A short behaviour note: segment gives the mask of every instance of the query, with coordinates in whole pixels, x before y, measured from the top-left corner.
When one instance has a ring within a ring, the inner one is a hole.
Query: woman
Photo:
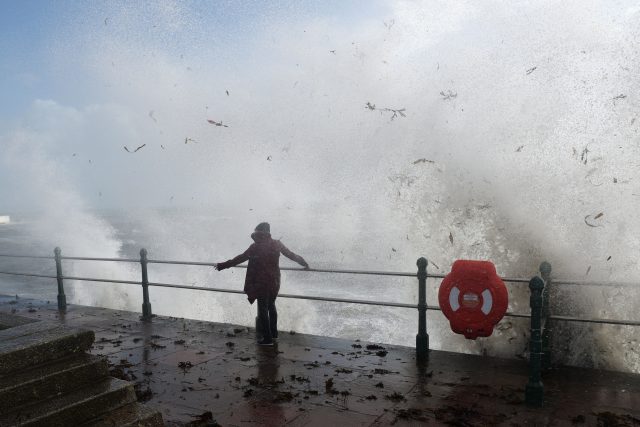
[[[215,265],[216,269],[220,271],[237,265],[249,260],[245,279],[244,290],[251,305],[257,298],[258,304],[258,325],[262,333],[262,339],[258,340],[258,345],[273,346],[273,339],[277,339],[278,335],[277,326],[277,313],[275,302],[280,286],[280,280],[279,257],[281,253],[290,259],[308,269],[309,265],[302,257],[294,253],[278,240],[271,239],[269,223],[264,222],[259,224],[251,235],[254,242],[245,252],[232,259]]]

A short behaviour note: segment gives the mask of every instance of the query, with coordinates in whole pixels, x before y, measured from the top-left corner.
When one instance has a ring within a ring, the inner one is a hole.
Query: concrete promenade
[[[426,366],[418,366],[412,348],[282,332],[277,347],[263,348],[255,345],[254,331],[245,327],[158,316],[146,323],[139,321],[140,314],[92,307],[69,305],[66,315],[60,315],[55,304],[0,295],[0,312],[53,321],[94,330],[97,338],[90,353],[107,356],[112,375],[135,382],[138,399],[161,412],[167,425],[202,425],[243,426],[383,426],[390,425],[519,426],[640,426],[640,375],[572,368],[554,369],[543,376],[546,402],[543,408],[528,408],[523,401],[528,375],[527,362],[433,351]]]

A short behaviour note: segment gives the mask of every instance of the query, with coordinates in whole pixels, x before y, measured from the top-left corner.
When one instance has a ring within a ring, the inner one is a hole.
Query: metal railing
[[[62,260],[82,261],[140,263],[142,271],[146,269],[148,264],[160,264],[202,266],[215,266],[215,263],[190,261],[146,259],[146,249],[141,249],[141,258],[118,258],[96,257],[63,256],[57,247],[53,256],[43,256],[0,254],[0,257],[42,259],[53,259],[56,263],[56,276],[32,273],[0,271],[0,274],[31,277],[58,279],[58,290],[59,308],[63,311],[66,307],[66,298],[63,285],[64,279],[70,280],[125,284],[142,285],[144,294],[144,288],[149,286],[162,287],[242,294],[244,291],[210,287],[187,286],[178,284],[149,282],[139,281],[66,276],[62,274]],[[541,274],[546,284],[543,297],[544,305],[544,321],[578,322],[602,324],[640,326],[640,321],[592,318],[569,316],[550,315],[548,307],[548,292],[551,281],[550,276],[551,266],[546,262],[541,265]],[[279,294],[279,297],[321,301],[407,308],[418,308],[417,304],[338,298],[289,294]],[[333,269],[306,269],[286,267],[279,268],[284,271],[300,271],[320,273],[408,277],[417,277],[417,273],[404,272],[357,270]],[[561,280],[555,279],[553,285],[614,286],[631,286],[631,283],[607,282],[582,282],[575,280]],[[531,282],[528,278],[500,277],[505,283],[512,283],[525,284]],[[507,312],[504,316],[519,318],[531,318],[530,314]],[[445,274],[428,274],[425,278],[438,279],[445,278]],[[441,311],[439,306],[427,305],[426,310]],[[150,309],[149,297],[143,299]],[[542,271],[545,265],[549,268],[548,274]],[[247,268],[243,264],[234,268]],[[143,317],[148,317],[143,309]],[[145,254],[143,259],[143,250]]]
[[[214,263],[202,262],[148,259],[146,249],[140,249],[140,259],[62,256],[61,249],[56,247],[53,256],[41,256],[0,254],[0,257],[42,259],[54,259],[56,267],[56,275],[0,271],[0,274],[31,277],[56,279],[58,288],[58,309],[66,312],[67,304],[64,289],[64,279],[69,280],[141,285],[143,293],[142,321],[150,321],[153,317],[149,294],[149,287],[161,287],[238,294],[244,294],[244,291],[231,289],[152,282],[148,281],[148,264],[164,264],[214,267]],[[531,293],[530,302],[531,314],[507,312],[506,317],[531,318],[530,355],[530,368],[529,381],[525,390],[525,399],[528,405],[542,406],[543,398],[542,369],[551,366],[551,351],[550,347],[553,321],[591,323],[617,325],[640,326],[640,321],[590,318],[554,315],[550,313],[549,304],[552,281],[550,264],[544,261],[540,266],[541,278],[537,276],[530,279],[502,277],[503,282],[522,284],[528,283]],[[300,268],[280,267],[286,271],[301,271],[319,273],[406,277],[414,277],[418,279],[418,303],[409,303],[315,296],[292,294],[279,294],[278,297],[330,302],[418,309],[418,332],[416,336],[416,353],[418,360],[428,359],[429,343],[426,314],[427,310],[441,311],[439,306],[426,305],[426,278],[443,279],[446,274],[427,274],[428,261],[421,257],[417,261],[417,273],[381,271]],[[62,260],[81,261],[114,262],[141,263],[141,281],[63,276]],[[603,282],[583,282],[575,280],[555,280],[552,284],[594,286],[630,286],[630,283]],[[241,265],[234,268],[248,268]]]

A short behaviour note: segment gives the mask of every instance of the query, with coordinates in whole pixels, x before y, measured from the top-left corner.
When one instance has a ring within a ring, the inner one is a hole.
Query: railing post
[[[61,258],[61,250],[58,246],[54,250],[55,261],[56,265],[56,273],[58,289],[57,302],[58,300],[58,310],[63,312],[66,311],[67,305],[66,300],[66,296],[64,292],[63,281],[62,267]]]
[[[429,337],[427,333],[426,322],[426,313],[427,309],[426,296],[427,261],[423,256],[417,260],[418,272],[417,272],[419,291],[418,314],[419,314],[418,333],[416,336],[416,353],[418,360],[423,360],[428,358],[429,344]]]
[[[549,307],[550,297],[551,273],[552,269],[551,264],[545,261],[541,264],[539,269],[544,283],[544,288],[542,296],[543,300],[542,305],[542,318],[544,321],[544,325],[542,329],[542,369],[549,369],[551,366],[551,340],[552,330],[550,320],[549,322],[550,311]]]
[[[541,380],[541,353],[542,349],[541,332],[542,292],[544,288],[544,284],[543,280],[536,276],[530,280],[529,285],[531,292],[530,300],[531,314],[530,362],[530,371],[529,380],[525,390],[525,400],[528,405],[539,407],[543,406],[543,384]]]
[[[143,302],[142,307],[142,320],[151,320],[152,316],[151,305],[149,299],[148,282],[149,284],[148,277],[147,266],[148,262],[147,257],[147,250],[143,248],[140,251],[140,259],[142,275]]]

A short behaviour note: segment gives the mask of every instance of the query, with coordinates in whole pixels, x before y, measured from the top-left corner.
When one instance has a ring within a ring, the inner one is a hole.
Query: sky
[[[63,0],[56,3],[32,0],[23,2],[6,2],[2,4],[0,50],[3,54],[1,65],[6,78],[0,82],[4,100],[0,105],[3,121],[18,116],[26,110],[35,99],[46,99],[53,98],[78,103],[91,101],[78,96],[77,81],[73,84],[64,77],[75,72],[54,60],[56,46],[62,43],[77,46],[83,44],[78,40],[71,40],[79,34],[69,30],[74,29],[95,33],[99,23],[108,27],[115,14],[123,18],[130,6],[125,2],[88,2]],[[222,1],[209,3],[192,2],[161,2],[165,8],[149,4],[139,7],[133,13],[137,22],[121,22],[118,31],[125,31],[131,34],[139,30],[149,43],[156,41],[165,42],[166,38],[147,32],[151,28],[158,28],[158,21],[171,21],[178,7],[193,13],[193,21],[189,23],[198,28],[171,28],[174,32],[170,45],[164,47],[181,54],[189,50],[189,42],[194,39],[188,34],[192,29],[200,33],[196,37],[223,43],[231,49],[241,48],[258,29],[261,20],[280,15],[309,16],[333,16],[337,19],[362,18],[380,11],[383,7],[377,2],[350,2],[340,5],[341,2],[279,2],[273,5],[266,2],[244,2]],[[75,76],[84,77],[86,86],[91,86],[90,76],[81,76],[76,70]],[[90,47],[85,45],[72,56],[78,55]],[[105,28],[104,34],[114,34]],[[148,28],[135,28],[138,24]]]
[[[1,81],[0,121],[5,139],[19,129],[55,136],[46,149],[45,157],[66,170],[78,187],[91,205],[117,208],[130,205],[161,206],[169,204],[171,192],[179,193],[182,188],[178,186],[160,196],[151,189],[149,198],[145,198],[142,188],[138,186],[135,196],[127,197],[123,188],[116,194],[105,189],[114,179],[113,169],[125,169],[132,164],[122,149],[130,144],[132,149],[146,143],[151,147],[152,139],[167,148],[194,136],[185,129],[172,129],[176,135],[166,136],[172,131],[148,126],[175,114],[193,120],[197,110],[199,128],[215,126],[204,121],[210,103],[221,102],[229,89],[249,102],[253,93],[241,92],[253,84],[261,84],[259,75],[249,75],[257,63],[266,62],[268,67],[280,67],[268,57],[270,49],[276,56],[283,53],[276,45],[275,37],[282,27],[291,26],[304,35],[299,22],[306,20],[325,20],[341,26],[366,21],[382,12],[386,7],[375,2],[353,2],[342,5],[338,2],[280,2],[276,5],[263,2],[162,2],[131,4],[127,2],[66,2],[16,2],[3,4],[0,20],[2,35],[0,68],[6,77]],[[6,168],[3,181],[11,183],[1,189],[6,211],[37,208],[15,188],[17,175]],[[138,170],[122,170],[121,185],[137,180]],[[107,144],[121,152],[103,150]],[[189,204],[191,199],[183,197],[178,203]],[[148,123],[132,125],[143,117]],[[239,108],[239,102],[231,107]]]

